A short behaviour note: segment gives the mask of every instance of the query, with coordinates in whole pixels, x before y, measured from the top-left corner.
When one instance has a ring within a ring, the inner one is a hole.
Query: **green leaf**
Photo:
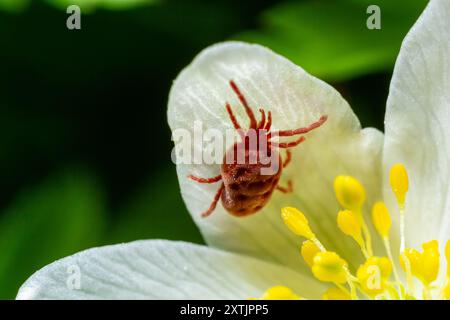
[[[109,242],[127,242],[142,239],[161,239],[180,240],[198,243],[203,243],[202,237],[190,216],[181,197],[175,170],[172,169],[163,171],[150,178],[147,183],[143,186],[129,199],[128,203],[119,210],[118,217],[114,224],[109,238]]]
[[[235,39],[262,44],[285,56],[317,77],[331,81],[342,81],[365,74],[389,70],[393,67],[403,38],[422,11],[426,4],[427,0],[360,0],[318,1],[287,2],[267,10],[261,17],[262,26],[261,30],[245,31],[235,36]],[[368,30],[366,23],[369,14],[366,13],[367,7],[372,4],[379,5],[381,12],[381,30]]]
[[[16,13],[21,12],[29,5],[30,1],[31,0],[0,0],[0,10],[4,10],[10,12]]]
[[[121,10],[132,9],[141,6],[153,4],[160,2],[162,0],[44,0],[52,5],[64,10],[68,7],[72,5],[78,5],[81,9],[83,13],[91,13],[96,9]],[[19,13],[23,11],[30,5],[31,1],[29,0],[0,0],[0,10],[2,10],[15,13]]]
[[[77,5],[81,8],[82,12],[88,13],[93,11],[99,8],[113,10],[120,10],[131,9],[136,7],[145,5],[152,4],[159,2],[161,0],[45,0],[48,2],[62,9],[66,9],[69,5]]]
[[[51,178],[32,189],[25,191],[18,195],[11,205],[0,217],[0,299],[14,298],[20,285],[34,272],[47,264],[65,256],[98,244],[104,230],[103,224],[104,216],[104,199],[102,191],[93,176],[83,170],[70,170]]]

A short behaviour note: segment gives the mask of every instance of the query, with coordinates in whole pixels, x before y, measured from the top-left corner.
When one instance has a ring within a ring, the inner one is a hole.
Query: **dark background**
[[[167,97],[173,79],[203,48],[216,42],[233,39],[262,43],[291,59],[316,76],[332,84],[351,104],[365,126],[374,126],[382,130],[385,105],[392,70],[402,39],[425,6],[426,0],[371,1],[359,0],[322,1],[318,0],[292,1],[259,0],[239,1],[164,0],[123,1],[119,7],[109,5],[107,0],[92,0],[89,5],[81,3],[81,30],[66,29],[66,4],[79,1],[52,0],[42,1],[0,0],[0,298],[13,298],[21,283],[36,270],[56,259],[89,247],[146,238],[162,238],[202,243],[202,239],[185,208],[180,195],[174,166],[170,159],[172,144],[166,118]],[[366,26],[368,4],[380,4],[382,30],[368,30]]]

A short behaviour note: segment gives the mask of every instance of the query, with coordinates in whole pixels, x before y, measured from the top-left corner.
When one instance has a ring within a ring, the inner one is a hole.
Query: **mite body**
[[[234,145],[228,152],[221,166],[221,178],[223,182],[223,189],[221,197],[223,207],[230,213],[236,216],[244,216],[254,213],[263,208],[270,198],[274,189],[278,187],[278,182],[282,171],[282,167],[278,165],[275,172],[269,175],[262,175],[261,171],[264,167],[269,169],[271,163],[264,165],[259,161],[252,164],[250,160],[253,155],[255,159],[259,160],[259,155],[258,150],[250,149],[249,145],[241,142]],[[266,149],[276,157],[277,164],[281,164],[281,158],[276,149]],[[245,152],[245,163],[238,163],[236,155],[240,152]],[[227,158],[234,160],[230,163],[225,162]]]
[[[242,217],[255,213],[263,208],[270,199],[275,189],[285,193],[292,192],[292,182],[288,181],[287,187],[283,187],[278,184],[282,171],[291,161],[291,154],[288,148],[293,148],[305,140],[304,135],[291,142],[275,142],[271,140],[275,137],[287,137],[304,134],[320,126],[327,120],[327,116],[323,116],[317,121],[306,127],[299,128],[294,130],[270,131],[272,121],[271,112],[266,113],[263,109],[259,109],[261,116],[259,123],[246,99],[232,79],[230,85],[242,104],[250,121],[249,129],[242,129],[235,116],[228,102],[225,106],[231,121],[241,137],[241,141],[236,143],[227,151],[221,166],[221,174],[211,178],[202,178],[191,175],[187,177],[199,183],[211,183],[222,182],[209,208],[202,213],[202,217],[208,217],[214,210],[220,199],[223,206],[231,215]],[[251,143],[249,131],[254,129],[256,143]],[[283,162],[278,149],[286,149],[286,157]],[[262,169],[271,169],[271,174],[262,174]]]

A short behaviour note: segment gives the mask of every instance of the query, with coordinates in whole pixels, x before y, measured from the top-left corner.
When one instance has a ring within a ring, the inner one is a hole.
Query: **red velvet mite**
[[[228,102],[224,104],[232,123],[241,136],[241,141],[236,143],[228,150],[221,167],[221,174],[211,178],[202,178],[191,175],[187,177],[199,183],[211,183],[222,182],[209,208],[201,216],[207,218],[215,209],[220,198],[223,206],[231,215],[242,217],[255,213],[266,205],[275,189],[285,193],[292,192],[292,183],[290,180],[287,187],[283,187],[278,184],[282,171],[289,163],[291,159],[291,153],[289,149],[296,146],[305,140],[304,135],[291,142],[274,142],[269,140],[274,137],[287,137],[304,134],[319,127],[327,120],[327,116],[323,116],[317,121],[306,127],[299,128],[294,130],[270,131],[272,121],[271,112],[266,113],[263,109],[259,109],[262,118],[257,122],[253,111],[246,99],[234,81],[230,79],[229,84],[243,106],[250,121],[249,129],[245,130],[241,128]],[[279,164],[277,171],[271,175],[261,175],[261,168],[270,167],[270,164],[263,164],[259,161],[260,139],[260,134],[266,135],[263,143],[267,143],[266,155],[278,158]],[[250,146],[247,133],[250,129],[256,130],[257,148]],[[278,149],[286,149],[286,158],[282,162]],[[245,162],[238,162],[240,152],[245,152]],[[257,161],[247,161],[256,154]],[[226,159],[232,159],[231,163],[227,163]]]

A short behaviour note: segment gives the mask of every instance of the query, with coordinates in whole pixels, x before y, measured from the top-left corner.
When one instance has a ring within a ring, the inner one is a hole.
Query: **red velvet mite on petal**
[[[230,79],[229,84],[244,108],[249,120],[249,128],[247,132],[241,130],[241,126],[232,110],[230,103],[226,102],[225,107],[235,129],[239,132],[241,140],[229,148],[221,166],[221,174],[211,178],[202,178],[189,175],[190,179],[198,183],[209,183],[222,182],[209,208],[201,216],[206,217],[212,214],[220,198],[224,208],[232,215],[239,217],[247,216],[255,213],[262,209],[269,201],[274,190],[278,190],[284,193],[292,192],[293,188],[292,182],[290,180],[287,187],[279,186],[278,184],[282,171],[291,161],[291,152],[287,149],[295,147],[305,140],[304,135],[292,141],[280,142],[274,142],[269,139],[276,137],[288,137],[307,133],[319,127],[327,120],[327,116],[323,116],[317,121],[305,127],[295,129],[270,132],[272,121],[271,111],[267,111],[267,117],[264,109],[259,109],[262,118],[258,122],[253,111],[244,95],[234,81]],[[271,167],[271,163],[263,164],[259,156],[262,147],[266,148],[267,154],[278,161],[278,170],[269,175],[262,174],[262,169]],[[257,148],[253,150],[248,141],[250,138],[247,134],[251,130],[256,130]],[[286,158],[283,162],[278,151],[281,148],[286,149]],[[259,138],[261,133],[265,135],[265,139],[261,141]],[[256,164],[248,159],[257,159]],[[232,159],[232,163],[227,163],[226,159]],[[245,163],[240,163],[239,159],[245,159]],[[266,142],[266,146],[260,145]]]

